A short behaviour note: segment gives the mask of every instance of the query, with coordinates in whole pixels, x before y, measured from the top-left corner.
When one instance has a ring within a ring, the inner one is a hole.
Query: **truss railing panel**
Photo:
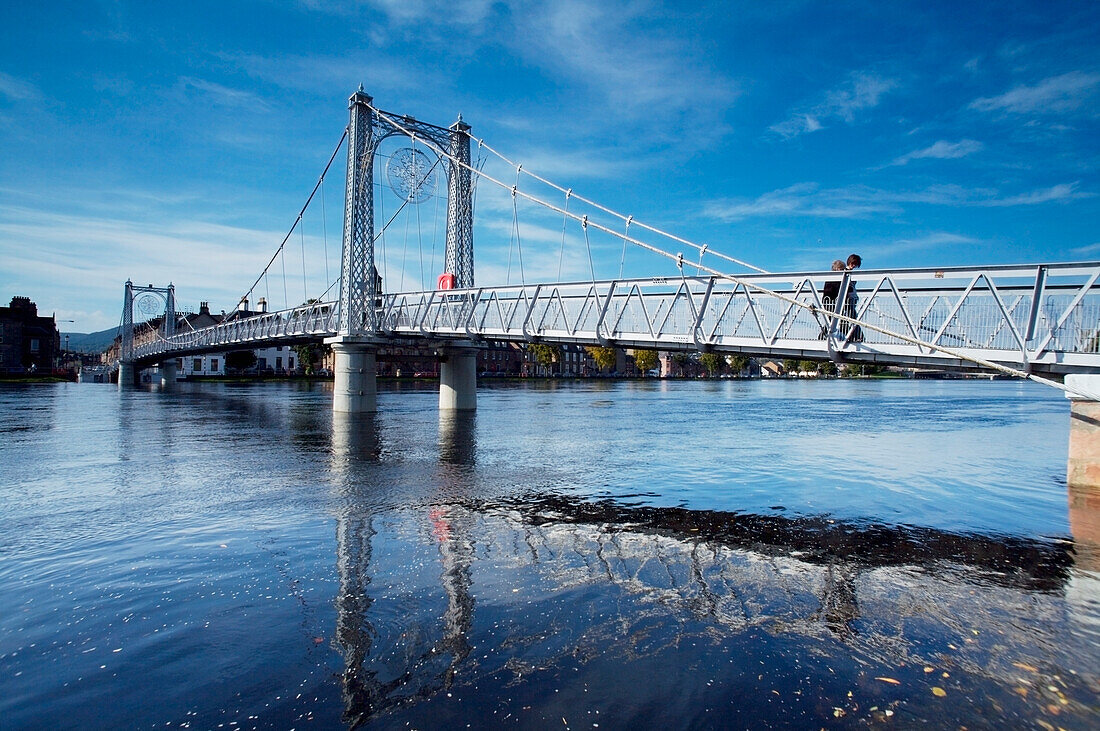
[[[618,345],[666,350],[697,349],[780,357],[804,357],[959,368],[968,366],[959,356],[974,357],[1026,370],[1054,372],[1100,371],[1100,262],[1022,267],[959,268],[936,270],[871,271],[849,274],[855,297],[839,304],[822,298],[823,285],[837,273],[751,275],[729,281],[719,278],[680,277],[549,284],[392,294],[382,297],[378,308],[379,336],[396,337]],[[336,334],[335,303],[318,303],[284,311],[231,320],[203,330],[180,334],[135,348],[135,357],[151,362],[159,355],[248,347]],[[836,320],[830,312],[858,319],[858,326]]]

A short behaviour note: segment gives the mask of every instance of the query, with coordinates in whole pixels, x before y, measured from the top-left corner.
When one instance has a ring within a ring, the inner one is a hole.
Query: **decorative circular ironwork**
[[[386,176],[391,189],[397,196],[411,203],[418,204],[424,201],[433,193],[435,185],[435,171],[427,156],[415,148],[408,147],[399,149],[390,157],[386,167]]]
[[[162,298],[154,294],[149,293],[138,296],[135,302],[135,308],[144,315],[152,316],[163,313],[164,305]]]

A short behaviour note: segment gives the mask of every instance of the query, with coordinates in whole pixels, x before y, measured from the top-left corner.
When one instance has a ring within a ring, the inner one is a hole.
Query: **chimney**
[[[28,297],[16,296],[11,299],[10,305],[11,309],[26,312],[32,317],[37,317],[37,306]]]
[[[239,304],[238,309],[241,312],[248,312],[249,301],[246,297],[242,297]]]
[[[259,313],[267,313],[267,302],[264,297],[260,297],[257,302],[258,308]]]
[[[208,315],[210,314],[209,307],[209,303],[206,301],[201,301],[200,304],[199,314],[201,315],[203,314]]]

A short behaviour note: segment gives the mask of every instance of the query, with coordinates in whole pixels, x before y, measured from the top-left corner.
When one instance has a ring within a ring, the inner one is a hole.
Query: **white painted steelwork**
[[[161,337],[156,340],[134,348],[134,359],[144,364],[155,362],[169,354],[176,356],[233,350],[316,341],[336,335],[337,327],[336,302],[318,302],[282,311],[260,314],[249,317],[233,318],[213,326],[180,333],[168,338]]]
[[[975,370],[974,358],[1033,373],[1100,373],[1100,262],[1045,265],[869,271],[841,275],[833,272],[738,275],[735,282],[713,277],[676,277],[446,290],[385,295],[377,311],[379,341],[414,338],[430,342],[493,340],[606,345],[667,350],[699,350],[780,358],[832,359],[846,362]],[[318,339],[336,335],[335,303],[320,303],[236,320],[154,342],[135,350],[135,358],[147,363],[162,359],[165,353],[188,354]],[[858,299],[851,314],[860,324],[858,331],[832,316],[834,304],[821,299],[823,283],[843,276],[842,292],[851,287]]]

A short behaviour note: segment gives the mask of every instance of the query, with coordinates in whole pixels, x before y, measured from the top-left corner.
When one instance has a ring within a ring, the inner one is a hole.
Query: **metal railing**
[[[974,368],[971,357],[1037,373],[1100,372],[1100,262],[1024,266],[747,275],[728,280],[714,277],[676,277],[546,284],[389,294],[377,303],[379,338],[398,338],[520,341],[738,353],[768,357],[826,358],[850,361],[957,369]],[[240,319],[135,347],[135,358],[149,361],[158,356],[251,347],[336,335],[336,303],[318,303],[289,310]],[[824,283],[843,278],[839,304],[822,298]],[[858,325],[836,319],[836,314],[854,318]]]
[[[168,338],[159,337],[134,346],[134,359],[140,361],[155,361],[158,356],[179,356],[188,354],[252,348],[315,339],[332,335],[336,332],[336,305],[331,302],[318,302],[286,310],[243,317],[230,316],[227,320],[213,326],[180,333]]]

